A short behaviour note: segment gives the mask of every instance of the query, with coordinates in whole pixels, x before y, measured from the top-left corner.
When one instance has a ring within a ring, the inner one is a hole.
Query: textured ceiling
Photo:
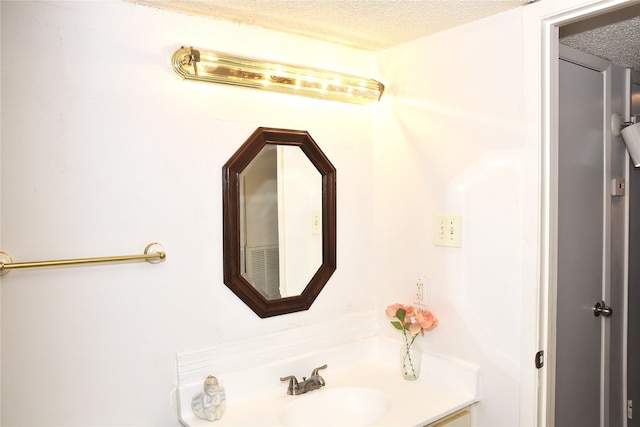
[[[378,50],[396,45],[530,3],[536,0],[124,0],[138,4],[278,30],[368,50]],[[575,48],[610,60],[617,64],[640,70],[640,3],[636,1],[633,6],[563,27],[560,32],[561,42]]]
[[[626,8],[618,10],[608,14],[582,21],[560,28],[560,42],[582,51],[610,60],[619,65],[631,68],[640,71],[640,3]]]
[[[368,50],[379,50],[511,9],[530,2],[532,0],[185,0],[126,0],[135,3],[197,15],[200,15],[283,31]]]

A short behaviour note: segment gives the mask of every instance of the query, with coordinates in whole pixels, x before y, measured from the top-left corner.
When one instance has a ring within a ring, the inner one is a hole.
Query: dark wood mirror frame
[[[308,310],[336,269],[336,170],[307,131],[264,128],[257,129],[226,163],[223,167],[223,259],[224,283],[230,289],[249,307],[262,318],[300,311]],[[303,151],[322,176],[322,263],[301,295],[268,300],[259,292],[241,275],[240,264],[240,174],[267,144],[297,146]]]

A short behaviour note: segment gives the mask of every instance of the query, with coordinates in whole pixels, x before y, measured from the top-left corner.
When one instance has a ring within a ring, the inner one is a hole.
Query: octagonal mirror
[[[336,170],[307,131],[258,128],[236,152],[223,167],[223,253],[224,283],[249,307],[261,318],[309,309],[335,270],[336,266]]]

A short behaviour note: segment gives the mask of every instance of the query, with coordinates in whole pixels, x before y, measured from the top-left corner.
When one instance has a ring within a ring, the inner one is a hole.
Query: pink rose
[[[406,319],[407,321],[411,321],[416,316],[416,312],[419,310],[414,307],[415,306],[408,306],[404,307],[406,311]]]
[[[415,323],[411,323],[408,330],[412,336],[418,335],[416,334],[420,333],[424,334],[423,333],[421,326],[418,323],[414,322]]]
[[[438,320],[430,311],[426,310],[416,310],[416,323],[420,326],[421,330],[420,331],[423,335],[425,330],[428,331],[432,329],[438,325]]]
[[[398,320],[391,321],[391,323],[395,328],[404,332],[405,338],[407,330],[413,338],[419,333],[423,336],[425,331],[431,330],[437,326],[439,322],[437,318],[430,311],[422,309],[409,305],[404,305],[397,303],[388,306],[385,311],[387,316]],[[398,317],[398,310],[404,310],[404,316]]]
[[[404,307],[401,304],[397,303],[395,304],[389,305],[386,309],[386,315],[389,317],[396,317],[396,314],[398,310],[399,309]]]

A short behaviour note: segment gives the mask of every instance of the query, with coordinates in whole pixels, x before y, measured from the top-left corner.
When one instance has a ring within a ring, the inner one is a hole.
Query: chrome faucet
[[[307,379],[306,377],[302,377],[303,382],[298,382],[295,376],[289,376],[280,378],[281,381],[290,381],[287,390],[287,395],[300,395],[319,388],[325,385],[325,380],[317,373],[321,369],[326,369],[327,365],[326,364],[313,370],[311,376]]]

